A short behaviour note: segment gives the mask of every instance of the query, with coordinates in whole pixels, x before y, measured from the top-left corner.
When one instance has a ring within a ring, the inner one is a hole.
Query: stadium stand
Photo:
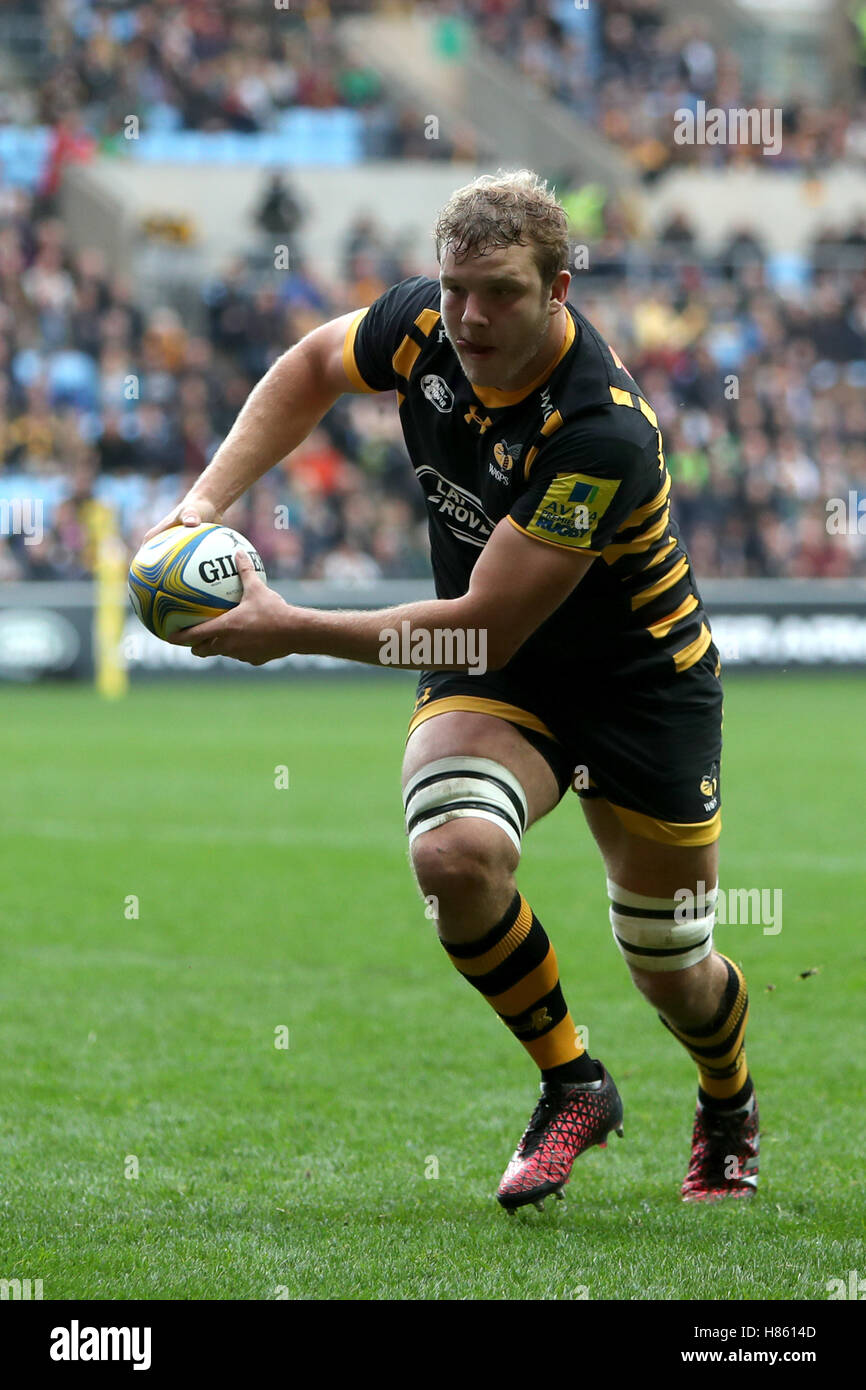
[[[47,529],[40,545],[0,537],[0,578],[82,578],[92,574],[94,525],[109,507],[130,550],[208,462],[251,388],[275,357],[315,325],[414,273],[435,273],[435,264],[414,261],[373,216],[358,217],[344,240],[341,274],[326,281],[311,261],[293,254],[291,274],[263,267],[260,244],[197,288],[199,314],[189,319],[169,303],[152,305],[92,247],[73,247],[58,215],[57,190],[66,160],[88,157],[112,122],[142,93],[168,129],[264,131],[293,109],[343,104],[369,112],[390,158],[414,154],[422,120],[382,92],[375,74],[348,62],[333,39],[326,11],[279,34],[252,23],[249,5],[50,3],[47,35],[26,56],[44,75],[38,109],[22,110],[14,80],[3,80],[2,109],[30,143],[30,156],[0,127],[0,409],[0,500],[29,495],[43,502]],[[598,209],[591,269],[575,274],[571,296],[617,347],[659,414],[676,488],[675,511],[701,576],[866,576],[866,536],[827,536],[826,499],[866,495],[866,272],[866,219],[826,225],[792,279],[777,275],[758,231],[747,225],[716,255],[702,251],[686,210],[673,215],[656,240],[643,236],[615,196]],[[237,505],[230,518],[256,542],[272,578],[331,578],[348,582],[427,575],[425,520],[391,397],[345,397],[305,443]],[[730,59],[690,27],[668,22],[654,0],[615,0],[599,33],[574,68],[555,5],[484,0],[460,8],[484,38],[562,100],[575,99],[614,138],[633,148],[637,126],[619,129],[607,118],[640,91],[659,119],[683,84],[711,100],[736,90]],[[803,112],[793,159],[850,158],[853,125]],[[263,183],[258,223],[260,235],[293,237],[301,217],[288,180]],[[289,526],[274,526],[275,508],[285,508]],[[455,148],[437,145],[435,156],[449,158]],[[641,129],[655,129],[646,106]],[[331,15],[361,7],[330,5]]]
[[[571,0],[470,0],[463,8],[474,16],[481,41],[513,64],[523,77],[577,111],[610,140],[621,146],[649,180],[678,165],[768,164],[774,168],[814,169],[844,158],[862,165],[866,156],[866,102],[862,92],[853,106],[833,99],[821,103],[802,97],[781,102],[771,93],[745,81],[740,56],[729,46],[717,41],[704,17],[685,14],[662,0],[610,0],[602,6],[575,6]],[[767,162],[756,144],[677,144],[672,138],[675,110],[695,109],[699,100],[714,108],[782,107],[786,139],[780,155]],[[853,22],[862,7],[852,6],[852,43],[856,33]]]

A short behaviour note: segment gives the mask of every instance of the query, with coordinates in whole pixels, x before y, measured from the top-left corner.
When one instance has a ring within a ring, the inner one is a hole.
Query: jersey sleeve
[[[397,384],[394,358],[421,313],[439,304],[439,282],[426,277],[415,276],[401,282],[389,289],[366,309],[360,311],[348,328],[343,347],[343,364],[347,375],[357,389],[374,392],[393,390]]]
[[[612,429],[609,418],[603,412],[597,419],[568,423],[539,451],[525,490],[514,503],[509,514],[509,522],[524,533],[548,543],[599,555],[636,509],[657,495],[661,480],[657,431],[635,410],[636,419],[625,422],[620,418]]]

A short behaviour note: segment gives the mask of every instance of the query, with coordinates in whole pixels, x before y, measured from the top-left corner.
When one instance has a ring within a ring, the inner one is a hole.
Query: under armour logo
[[[492,418],[485,416],[480,416],[477,406],[472,405],[469,410],[464,416],[465,422],[470,425],[477,425],[482,436],[487,429],[491,427],[493,423]]]

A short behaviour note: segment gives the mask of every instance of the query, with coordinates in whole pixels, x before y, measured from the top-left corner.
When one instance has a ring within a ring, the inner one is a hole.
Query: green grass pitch
[[[781,675],[726,683],[722,887],[783,889],[783,930],[773,936],[757,925],[719,927],[717,944],[744,965],[753,998],[748,1051],[760,1098],[764,1130],[757,1200],[705,1209],[683,1206],[677,1197],[688,1154],[695,1090],[694,1067],[632,987],[609,930],[604,873],[574,796],[527,836],[519,882],[555,943],[571,1012],[615,1077],[625,1102],[625,1137],[578,1159],[565,1202],[507,1217],[492,1195],[537,1096],[536,1074],[525,1053],[445,959],[408,870],[397,780],[412,677],[330,682],[274,679],[138,687],[114,705],[79,687],[3,691],[2,1047],[0,1277],[43,1279],[44,1299],[682,1299],[826,1299],[828,1280],[866,1273],[861,1076],[864,945],[863,679]],[[274,786],[284,764],[289,787]]]

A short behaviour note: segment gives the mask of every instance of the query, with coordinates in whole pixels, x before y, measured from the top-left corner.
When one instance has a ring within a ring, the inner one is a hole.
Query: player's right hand
[[[208,522],[222,522],[222,516],[213,504],[205,498],[192,498],[188,497],[161,520],[146,532],[141,543],[146,542],[163,530],[181,524],[192,527]]]

